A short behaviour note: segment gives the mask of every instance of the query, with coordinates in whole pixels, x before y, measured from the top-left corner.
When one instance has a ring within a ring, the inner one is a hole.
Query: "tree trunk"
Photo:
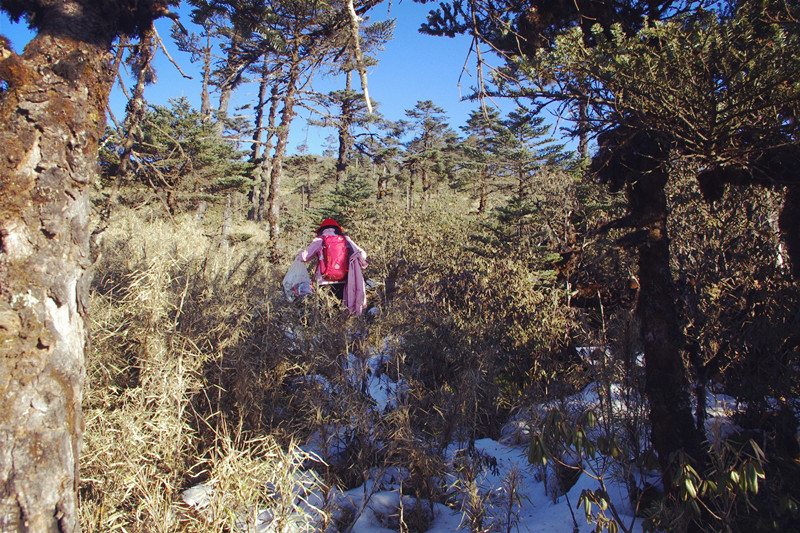
[[[517,194],[520,199],[525,199],[527,196],[526,186],[527,182],[527,177],[524,170],[523,166],[519,165],[516,170],[517,180]]]
[[[481,177],[479,188],[479,200],[478,213],[480,214],[484,213],[487,207],[488,187],[488,182],[490,178],[488,174],[484,173]]]
[[[407,190],[406,207],[409,212],[413,207],[413,190],[415,182],[416,174],[416,169],[412,166],[409,177],[409,181],[407,186]]]
[[[270,236],[274,241],[280,233],[279,217],[280,211],[280,183],[282,171],[282,164],[288,142],[290,126],[294,116],[294,106],[297,81],[299,76],[300,59],[295,56],[292,61],[283,100],[284,105],[281,117],[281,122],[278,128],[278,136],[270,171],[267,220],[269,225]]]
[[[650,408],[651,438],[662,467],[665,489],[670,492],[673,475],[670,459],[674,452],[681,450],[697,459],[699,441],[691,411],[687,372],[682,359],[684,340],[679,325],[678,314],[675,303],[677,297],[669,266],[669,241],[667,233],[667,202],[664,190],[667,180],[666,172],[658,169],[641,174],[630,189],[633,212],[646,236],[639,248],[639,278],[640,288],[637,310],[640,318],[641,334],[645,356],[646,374],[645,388]]]
[[[262,68],[262,78],[259,84],[258,100],[255,111],[256,112],[254,122],[253,142],[251,146],[251,161],[258,162],[261,154],[261,142],[264,126],[264,111],[267,104],[268,70],[268,59],[265,57]]]
[[[345,94],[342,101],[342,110],[338,132],[338,154],[336,166],[335,178],[336,184],[340,183],[346,173],[352,141],[349,128],[354,119],[353,116],[354,111],[350,97],[352,86],[352,71],[346,72],[346,81]]]
[[[578,153],[582,161],[589,161],[589,136],[590,128],[588,110],[588,96],[585,94],[589,91],[582,90],[578,104],[578,125],[577,123],[579,141],[578,148]]]
[[[271,91],[270,108],[268,119],[267,134],[263,155],[258,170],[259,174],[260,190],[258,196],[258,205],[255,220],[260,222],[266,219],[266,203],[269,184],[268,179],[270,172],[270,162],[269,153],[272,148],[272,137],[275,127],[280,89],[277,80]]]
[[[210,34],[206,28],[206,45],[203,50],[203,65],[202,78],[201,101],[201,109],[200,111],[204,121],[210,120],[212,115],[209,91],[209,84],[211,65],[211,51]]]
[[[790,261],[791,272],[795,280],[800,281],[800,184],[788,184],[784,196],[784,204],[779,217],[779,225],[783,239],[786,245],[788,254]]]
[[[28,0],[27,7],[38,32],[20,57],[0,45],[0,71],[8,87],[0,96],[0,143],[4,152],[0,167],[0,392],[0,530],[27,532],[79,532],[77,505],[78,466],[82,439],[82,399],[88,343],[86,310],[90,277],[89,234],[89,187],[98,180],[98,142],[105,129],[105,111],[115,74],[109,53],[113,39],[121,33],[142,35],[151,27],[154,17],[171,16],[164,2],[141,0],[58,0]]]
[[[0,62],[14,67],[7,91],[0,96],[0,142],[4,153],[0,163],[0,313],[0,531],[71,532],[79,530],[77,507],[78,460],[82,439],[82,394],[85,375],[84,357],[88,348],[86,312],[89,278],[89,188],[98,176],[98,141],[104,130],[105,109],[113,78],[109,53],[115,25],[98,13],[94,3],[74,1],[41,12],[38,35],[28,45],[22,56],[0,54]]]
[[[226,205],[223,214],[223,223],[220,232],[218,247],[219,251],[223,256],[227,262],[227,255],[229,251],[230,237],[230,233],[232,225],[232,205],[231,194],[226,195]]]
[[[264,124],[264,111],[267,104],[268,66],[268,61],[265,55],[262,68],[262,78],[259,85],[258,102],[256,108],[256,114],[254,124],[254,128],[251,161],[256,165],[254,169],[254,184],[249,193],[250,209],[248,213],[248,219],[252,220],[256,220],[258,214],[259,198],[261,191],[261,184],[264,178],[261,162],[262,153],[261,149]],[[266,158],[267,154],[265,149],[263,157]]]
[[[123,177],[129,169],[132,152],[139,133],[139,129],[145,113],[145,105],[144,92],[148,73],[151,69],[150,65],[155,55],[156,48],[153,42],[154,29],[150,29],[143,34],[137,47],[137,54],[135,71],[137,76],[132,95],[126,106],[126,116],[123,127],[125,138],[119,163],[113,174],[116,179]]]
[[[421,172],[421,179],[422,197],[425,202],[430,201],[430,195],[431,181],[429,177],[428,169],[423,165]]]
[[[230,99],[233,91],[241,82],[241,76],[245,66],[244,66],[239,58],[241,37],[240,37],[238,28],[234,25],[231,30],[232,32],[231,39],[225,66],[222,70],[221,74],[223,78],[218,87],[220,92],[218,111],[218,121],[216,125],[218,137],[222,138],[225,128]]]

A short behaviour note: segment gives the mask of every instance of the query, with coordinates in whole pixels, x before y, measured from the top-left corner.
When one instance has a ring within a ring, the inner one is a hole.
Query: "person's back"
[[[360,314],[366,304],[366,299],[363,276],[361,270],[367,267],[366,258],[366,252],[354,243],[351,238],[347,236],[337,222],[329,218],[322,221],[316,232],[316,236],[307,248],[298,253],[297,258],[305,263],[316,257],[318,261],[314,277],[316,286],[329,290],[355,314]]]

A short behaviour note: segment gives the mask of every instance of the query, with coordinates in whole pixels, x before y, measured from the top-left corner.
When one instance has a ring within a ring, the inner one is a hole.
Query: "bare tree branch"
[[[359,23],[360,19],[356,13],[354,6],[353,0],[348,0],[348,9],[350,17],[350,27],[354,46],[354,50],[357,67],[360,75],[362,88],[366,105],[369,113],[373,112],[372,106],[368,91],[368,86],[367,73],[360,44],[359,35]]]
[[[193,77],[189,75],[185,74],[179,65],[172,57],[167,50],[155,27],[153,27],[153,31],[158,44],[166,56],[169,60],[176,68],[181,74],[184,78],[189,79],[193,79]]]

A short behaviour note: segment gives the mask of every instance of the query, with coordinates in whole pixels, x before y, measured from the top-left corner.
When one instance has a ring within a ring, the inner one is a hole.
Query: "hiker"
[[[362,314],[366,303],[365,285],[362,270],[367,267],[366,252],[350,239],[334,219],[326,218],[316,230],[316,236],[305,250],[298,253],[297,257],[300,261],[307,262],[316,257],[318,261],[314,277],[316,285],[331,290],[336,297],[341,300],[347,309],[352,313],[358,315]]]

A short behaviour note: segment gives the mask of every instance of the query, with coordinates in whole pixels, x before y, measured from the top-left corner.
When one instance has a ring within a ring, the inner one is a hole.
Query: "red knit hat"
[[[318,236],[325,228],[330,227],[336,228],[341,234],[343,231],[339,225],[335,220],[331,218],[326,218],[328,219],[323,220],[317,230]]]

